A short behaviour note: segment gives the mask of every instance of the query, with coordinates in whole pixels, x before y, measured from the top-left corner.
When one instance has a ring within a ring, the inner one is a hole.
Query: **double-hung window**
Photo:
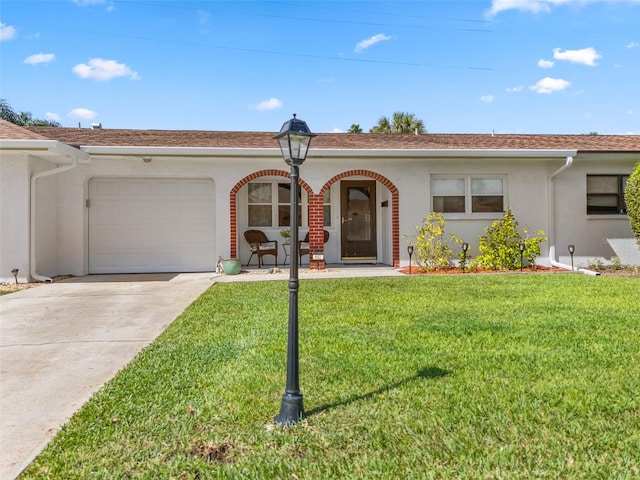
[[[290,212],[291,188],[290,183],[264,182],[253,182],[248,184],[248,225],[251,227],[288,227],[291,225],[290,218]],[[301,190],[298,193],[298,225],[301,225],[302,199]]]
[[[456,176],[446,175],[439,175],[431,177],[432,211],[444,213],[474,214],[483,213],[500,213],[505,211],[505,178],[501,176],[484,176],[460,175]]]
[[[587,175],[587,214],[600,215],[604,214],[623,215],[627,214],[627,210],[624,197],[626,185],[629,175]]]

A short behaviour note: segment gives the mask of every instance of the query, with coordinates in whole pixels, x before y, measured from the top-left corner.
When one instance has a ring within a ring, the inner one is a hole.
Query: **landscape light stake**
[[[572,245],[568,245],[568,250],[570,254],[571,258],[571,270],[574,271],[574,259],[575,245],[571,244]]]
[[[410,245],[407,248],[408,253],[409,257],[409,273],[411,276],[412,270],[412,256],[414,252],[414,246]]]
[[[525,243],[521,243],[523,242],[519,243],[520,259],[520,271],[524,270],[523,269],[523,255],[525,248]]]
[[[463,256],[462,265],[462,269],[463,273],[465,272],[466,264],[467,252],[469,248],[469,244],[467,242],[463,242],[462,244]]]
[[[299,167],[305,160],[311,139],[316,135],[311,133],[306,122],[295,118],[297,114],[293,114],[293,118],[284,123],[279,134],[274,137],[279,143],[284,161],[290,166],[291,192],[290,212],[291,224],[291,251],[289,287],[289,307],[286,381],[285,393],[282,397],[280,413],[274,419],[277,424],[283,426],[295,424],[304,418],[303,398],[299,386],[299,356],[298,333],[298,291],[299,287],[298,270],[299,259],[298,232],[298,202],[299,180]]]
[[[15,280],[15,284],[18,285],[18,281],[17,276],[18,278],[19,269],[15,268],[10,272],[14,275]]]

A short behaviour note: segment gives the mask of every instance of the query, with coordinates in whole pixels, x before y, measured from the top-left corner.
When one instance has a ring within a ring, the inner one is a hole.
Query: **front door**
[[[342,260],[376,260],[377,256],[376,233],[376,181],[341,181],[341,248]]]

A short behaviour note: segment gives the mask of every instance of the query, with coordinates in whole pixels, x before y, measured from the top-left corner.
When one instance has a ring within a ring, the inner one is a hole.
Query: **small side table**
[[[285,257],[284,260],[283,265],[285,265],[287,264],[287,260],[290,256],[290,250],[291,244],[289,243],[282,243],[282,247],[284,252]]]

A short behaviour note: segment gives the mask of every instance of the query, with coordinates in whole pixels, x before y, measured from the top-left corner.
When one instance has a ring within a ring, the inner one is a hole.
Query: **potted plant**
[[[229,258],[221,260],[221,264],[222,270],[225,275],[235,275],[240,273],[241,269],[241,264],[239,258]]]
[[[280,231],[280,235],[284,240],[283,244],[289,244],[290,239],[291,231],[290,229],[285,229]]]

